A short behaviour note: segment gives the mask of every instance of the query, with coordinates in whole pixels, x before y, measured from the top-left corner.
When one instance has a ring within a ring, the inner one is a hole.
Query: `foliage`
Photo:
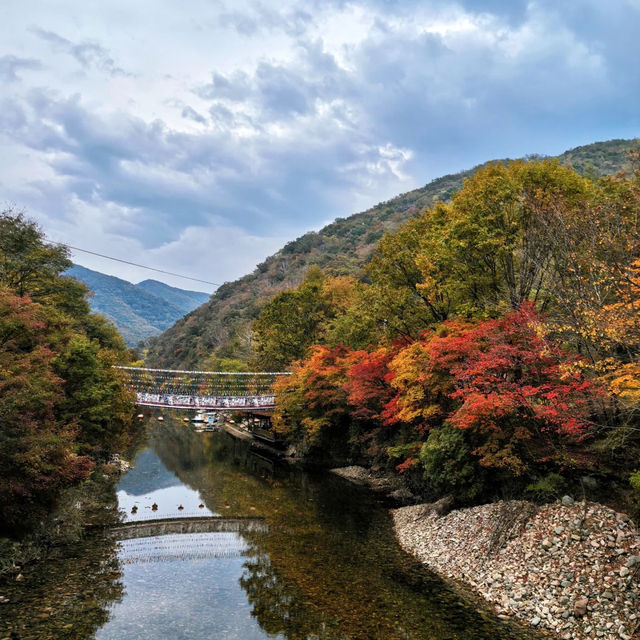
[[[426,441],[421,447],[419,453],[419,460],[424,471],[424,476],[429,490],[434,497],[450,494],[455,495],[457,502],[471,502],[482,494],[486,490],[489,477],[488,471],[477,464],[472,452],[475,446],[470,442],[472,434],[453,428],[446,423],[441,426],[435,428],[430,431]]]
[[[344,388],[348,363],[348,350],[343,347],[330,348],[323,346],[312,347],[309,357],[295,365],[291,376],[284,377],[276,384],[276,392],[280,399],[273,417],[274,430],[290,438],[300,441],[303,450],[307,451],[326,443],[329,437],[344,438],[348,415],[347,404],[347,394]]]
[[[26,298],[17,297],[5,289],[0,289],[0,446],[0,457],[3,462],[0,474],[0,509],[4,526],[14,527],[18,522],[36,520],[54,501],[62,488],[87,476],[93,465],[88,458],[76,456],[74,452],[74,422],[57,421],[55,412],[64,397],[59,388],[62,381],[55,375],[52,364],[55,355],[47,343],[46,320],[42,307]]]
[[[640,512],[640,470],[636,471],[630,475],[629,480],[632,491],[632,496],[637,510]]]
[[[525,305],[503,318],[470,325],[463,324],[458,321],[449,323],[450,332],[445,335],[430,337],[424,347],[426,358],[418,381],[419,393],[431,395],[433,386],[442,393],[442,379],[450,376],[451,391],[448,395],[455,405],[447,418],[452,427],[473,432],[483,439],[474,452],[483,466],[505,468],[517,475],[528,469],[532,463],[553,460],[557,463],[566,463],[562,443],[586,437],[590,433],[589,417],[591,405],[596,395],[592,385],[572,366],[575,361],[562,347],[541,333],[538,318],[530,305]],[[422,397],[417,396],[406,373],[393,409],[392,420],[426,405]],[[398,363],[392,363],[392,371]]]
[[[87,477],[95,461],[86,453],[114,451],[125,444],[130,435],[133,402],[112,365],[127,362],[130,356],[117,332],[103,319],[90,313],[85,298],[87,291],[82,285],[59,274],[70,265],[64,248],[47,245],[38,227],[23,216],[6,210],[0,217],[0,454],[3,464],[0,473],[0,492],[1,530],[14,532],[28,527],[54,505],[62,490]]]
[[[553,294],[556,274],[554,247],[544,231],[561,211],[565,219],[588,205],[593,189],[591,182],[553,161],[535,163],[518,161],[508,164],[493,164],[475,173],[448,205],[441,205],[425,212],[425,230],[415,260],[421,270],[421,278],[416,287],[427,302],[440,313],[436,320],[443,320],[453,313],[475,317],[492,316],[531,300],[544,308]]]
[[[254,366],[268,370],[281,370],[294,361],[302,358],[311,344],[322,341],[331,328],[331,321],[339,314],[343,314],[351,304],[354,293],[354,280],[346,277],[326,277],[320,269],[316,267],[310,270],[302,284],[297,289],[286,291],[278,295],[265,305],[253,326],[256,356],[253,362]]]
[[[534,499],[541,502],[547,502],[559,498],[566,491],[567,485],[565,478],[557,473],[550,473],[530,484],[526,488],[526,492]]]

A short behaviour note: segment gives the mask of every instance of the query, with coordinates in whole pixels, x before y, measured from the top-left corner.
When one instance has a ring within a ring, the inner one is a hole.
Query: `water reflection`
[[[167,469],[153,449],[148,448],[139,452],[134,460],[133,467],[118,484],[117,499],[125,521],[134,521],[148,519],[194,516],[211,516],[215,514],[203,505],[198,492],[186,487],[175,474]]]
[[[326,475],[315,477],[282,468],[246,442],[235,440],[223,433],[196,433],[179,421],[166,418],[162,424],[149,424],[148,446],[136,457],[136,467],[119,482],[118,497],[128,521],[113,534],[124,538],[118,543],[108,537],[98,542],[84,561],[83,551],[46,571],[39,584],[29,585],[28,616],[11,603],[12,629],[20,629],[20,638],[164,639],[169,638],[248,640],[267,638],[302,640],[508,639],[535,637],[529,632],[505,625],[472,601],[460,598],[400,550],[395,541],[389,515],[367,490]],[[188,515],[212,515],[258,523],[232,532],[214,524],[205,529]],[[180,531],[158,522],[145,531],[145,518],[175,518],[190,525]],[[122,532],[126,527],[141,528],[135,534]],[[40,597],[49,604],[50,612],[39,605]]]
[[[453,638],[463,639],[532,637],[521,630],[508,627],[470,602],[463,603],[435,576],[426,571],[397,547],[388,514],[368,491],[332,477],[317,477],[284,470],[247,443],[221,434],[194,434],[178,423],[165,421],[162,427],[151,428],[149,443],[168,470],[194,491],[211,511],[230,517],[262,517],[269,525],[269,533],[243,533],[248,548],[235,576],[228,575],[226,589],[241,588],[245,594],[244,605],[237,610],[249,620],[258,622],[263,635],[298,640],[313,638],[358,640],[420,638],[438,639]],[[199,635],[199,627],[186,618],[181,621],[192,637],[244,638],[257,631],[236,617],[226,635]],[[219,610],[218,591],[212,589],[208,606],[210,611]],[[186,580],[196,584],[181,573],[179,582]],[[208,615],[201,611],[200,619]]]
[[[4,586],[0,591],[10,599],[10,604],[0,605],[0,637],[18,640],[39,640],[48,639],[83,640],[93,637],[94,633],[108,621],[110,605],[121,600],[124,592],[122,571],[116,552],[116,542],[105,536],[93,536],[40,566],[38,572],[26,572],[23,581]]]

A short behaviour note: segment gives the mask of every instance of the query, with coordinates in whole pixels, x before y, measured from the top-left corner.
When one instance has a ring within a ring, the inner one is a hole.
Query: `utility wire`
[[[130,265],[165,274],[202,283],[209,284],[215,286],[221,286],[221,284],[175,273],[143,265],[92,251],[80,248],[61,242],[49,241],[53,244],[66,247],[73,250],[78,251],[97,256]]]

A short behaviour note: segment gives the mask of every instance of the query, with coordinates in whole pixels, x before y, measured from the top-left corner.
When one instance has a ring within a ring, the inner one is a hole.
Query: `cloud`
[[[105,72],[113,76],[124,76],[129,75],[121,67],[117,66],[107,49],[96,42],[88,41],[83,41],[79,43],[75,43],[53,32],[39,28],[33,28],[32,31],[40,38],[44,41],[50,44],[55,51],[61,51],[70,55],[85,69],[94,68]]]
[[[42,63],[38,60],[31,58],[23,58],[12,55],[5,55],[0,57],[0,81],[9,83],[19,81],[19,72],[23,70],[39,70],[43,68]]]
[[[207,119],[191,107],[187,105],[187,106],[183,107],[182,112],[182,117],[188,119],[192,120],[200,124],[207,124]]]
[[[0,78],[13,87],[0,104],[0,137],[16,159],[0,162],[0,184],[6,196],[32,210],[47,227],[72,236],[79,247],[103,235],[111,248],[153,257],[173,270],[182,269],[200,238],[226,243],[216,268],[230,277],[241,275],[280,239],[292,238],[337,216],[344,216],[420,185],[430,179],[496,157],[555,152],[598,139],[639,134],[640,69],[634,62],[640,52],[637,2],[555,1],[442,0],[394,2],[386,0],[284,0],[279,5],[251,0],[229,3],[194,0],[194,12],[187,15],[168,0],[114,1],[91,12],[85,4],[64,0],[61,16],[41,0],[35,0],[30,25],[18,10],[4,36],[6,55],[0,58]],[[73,40],[65,37],[68,15],[76,15]],[[154,21],[140,18],[153,9]]]

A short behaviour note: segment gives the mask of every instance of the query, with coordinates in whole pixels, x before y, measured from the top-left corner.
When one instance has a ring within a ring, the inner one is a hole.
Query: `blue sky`
[[[218,283],[237,278],[293,238],[438,177],[493,158],[555,153],[597,140],[637,137],[640,133],[640,0],[589,0],[522,2],[518,0],[404,1],[283,0],[278,2],[205,0],[110,0],[96,4],[71,0],[1,0],[0,17],[0,204],[20,208],[36,219],[51,239]],[[134,281],[153,276],[183,288],[208,288],[77,253],[78,263]]]

